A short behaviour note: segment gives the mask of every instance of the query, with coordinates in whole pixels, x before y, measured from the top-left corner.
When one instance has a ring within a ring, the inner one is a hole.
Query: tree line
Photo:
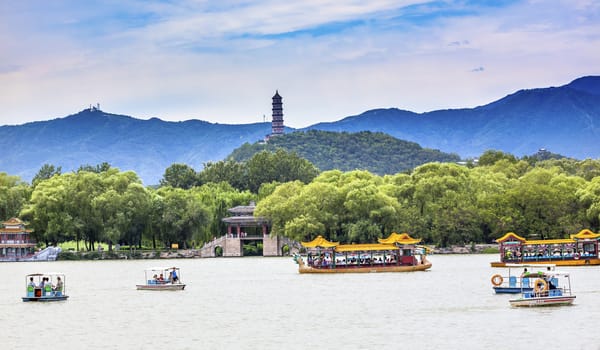
[[[320,234],[331,240],[352,243],[372,242],[392,232],[407,232],[414,236],[423,238],[425,243],[442,246],[470,243],[489,243],[510,230],[528,238],[561,238],[586,228],[596,231],[600,228],[600,162],[596,160],[519,158],[501,152],[488,151],[479,158],[479,162],[465,165],[434,162],[415,167],[412,171],[380,176],[365,170],[319,172],[315,166],[295,154],[279,150],[275,153],[260,152],[247,162],[224,161],[208,164],[199,172],[186,165],[176,163],[166,170],[158,188],[143,186],[135,172],[123,172],[105,163],[95,166],[83,166],[76,171],[65,173],[51,165],[44,165],[30,184],[5,173],[0,173],[0,217],[6,219],[16,215],[27,221],[36,239],[47,244],[55,244],[73,240],[85,242],[84,249],[93,250],[97,243],[160,247],[167,247],[176,242],[181,247],[195,246],[224,234],[227,230],[221,219],[229,215],[226,209],[257,201],[256,215],[271,220],[271,233],[299,240],[309,240]]]

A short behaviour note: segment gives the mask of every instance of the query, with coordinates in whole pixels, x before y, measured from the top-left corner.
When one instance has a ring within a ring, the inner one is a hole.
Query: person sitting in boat
[[[32,287],[35,288],[36,286],[34,280],[34,278],[32,277],[30,277],[30,280],[28,284],[28,287]]]
[[[164,277],[162,273],[161,273],[158,278],[158,283],[165,283]]]
[[[64,285],[62,280],[60,276],[57,276],[57,281],[56,285],[53,289],[55,297],[56,296],[62,296],[63,289]]]
[[[528,268],[524,268],[524,270],[522,274],[521,275],[522,279],[524,277],[526,277],[530,274],[527,269]]]
[[[53,291],[53,287],[51,282],[50,281],[49,277],[45,277],[44,279],[45,279],[43,290],[44,295],[51,295]]]

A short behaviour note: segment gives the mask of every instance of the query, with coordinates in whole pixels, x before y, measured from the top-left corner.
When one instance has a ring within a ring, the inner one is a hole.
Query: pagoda
[[[272,132],[270,136],[276,136],[283,135],[284,131],[283,109],[282,104],[282,97],[279,95],[277,89],[275,94],[272,98]]]

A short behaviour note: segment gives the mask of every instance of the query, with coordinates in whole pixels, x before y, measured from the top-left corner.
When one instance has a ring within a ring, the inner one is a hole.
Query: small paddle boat
[[[507,272],[502,274],[494,274],[491,278],[493,289],[496,294],[518,294],[524,291],[532,291],[534,286],[530,283],[536,278],[543,277],[544,273],[555,270],[555,264],[506,264]]]
[[[563,273],[555,271],[545,272],[542,277],[536,278],[533,282],[533,291],[522,291],[520,298],[508,300],[512,307],[528,307],[553,306],[572,305],[576,296],[572,294],[570,279],[569,273]]]
[[[145,284],[140,284],[136,285],[138,290],[183,290],[186,285],[181,280],[180,268],[175,267],[153,267],[145,269]]]
[[[32,302],[37,301],[41,302],[60,301],[67,300],[69,295],[66,295],[66,279],[64,273],[35,273],[26,275],[25,281],[26,287],[26,296],[22,297],[22,302]]]

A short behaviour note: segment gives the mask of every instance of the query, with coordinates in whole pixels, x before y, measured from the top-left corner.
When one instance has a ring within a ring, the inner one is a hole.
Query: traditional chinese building
[[[283,246],[290,246],[293,242],[285,237],[273,236],[270,233],[270,223],[266,218],[254,217],[255,203],[251,202],[248,206],[238,206],[228,209],[231,216],[221,219],[227,226],[227,233],[223,236],[205,244],[201,251],[201,256],[206,257],[213,257],[217,256],[217,249],[222,252],[222,256],[229,257],[239,257],[243,256],[244,250],[244,244],[250,244],[253,242],[262,242],[263,250],[263,256],[283,256]]]
[[[12,218],[7,221],[3,222],[0,231],[0,261],[13,261],[24,260],[32,257],[35,251],[36,242],[31,239],[30,234],[33,231],[25,228],[25,223],[17,218]]]
[[[237,206],[227,210],[232,215],[221,220],[227,224],[228,229],[227,234],[230,237],[238,237],[257,236],[261,237],[268,234],[269,223],[266,219],[254,216],[255,204],[254,202],[250,202],[248,206]]]
[[[272,98],[272,132],[270,136],[274,136],[283,135],[284,131],[283,109],[282,104],[282,97],[279,95],[277,89],[275,94]]]

